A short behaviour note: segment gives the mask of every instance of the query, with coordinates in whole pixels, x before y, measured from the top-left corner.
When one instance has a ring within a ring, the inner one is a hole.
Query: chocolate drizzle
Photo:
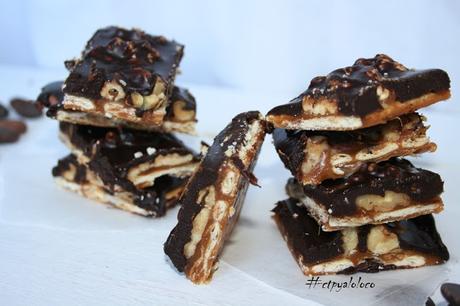
[[[411,199],[422,204],[440,195],[443,191],[443,182],[438,174],[424,169],[416,168],[407,160],[400,158],[392,158],[390,160],[378,163],[371,163],[365,164],[355,173],[347,177],[334,180],[325,180],[318,186],[306,185],[302,188],[298,187],[299,183],[293,178],[288,181],[287,188],[289,195],[296,198],[301,198],[304,196],[308,196],[323,206],[334,216],[354,215],[357,211],[356,198],[362,195],[370,194],[384,196],[385,191],[391,191],[408,195]]]
[[[232,122],[226,126],[226,128],[217,135],[212,145],[208,150],[206,155],[189,181],[181,197],[178,201],[181,206],[178,216],[178,222],[175,228],[171,232],[167,240],[164,245],[164,250],[171,260],[174,265],[180,272],[184,271],[187,261],[183,251],[186,244],[191,240],[191,236],[194,217],[201,211],[202,207],[199,203],[198,198],[200,191],[204,190],[215,183],[219,174],[219,170],[225,162],[231,158],[237,158],[237,151],[230,158],[225,152],[231,147],[236,149],[245,142],[245,137],[249,130],[250,124],[257,120],[261,120],[262,116],[259,112],[251,111],[252,112],[242,113],[233,118]],[[247,178],[243,176],[247,183]]]
[[[278,202],[273,210],[278,224],[282,227],[288,243],[297,260],[302,256],[302,262],[308,264],[315,264],[331,260],[344,254],[342,246],[342,239],[343,235],[341,231],[329,232],[324,232],[313,218],[309,216],[306,208],[297,200],[290,198],[286,200]],[[397,235],[399,242],[399,247],[403,250],[414,251],[422,254],[437,257],[441,262],[449,260],[449,254],[436,229],[435,222],[432,215],[425,215],[419,217],[407,220],[383,224],[387,229]],[[358,272],[377,272],[382,270],[395,269],[395,265],[386,265],[372,258],[372,254],[369,253],[369,258],[359,265],[346,269],[341,272],[346,274]],[[373,225],[368,225],[356,228],[359,239],[358,248],[359,252],[364,253],[369,252],[367,248],[367,236]]]
[[[405,102],[430,93],[439,93],[450,89],[450,80],[446,72],[440,69],[415,70],[407,68],[384,54],[378,54],[373,58],[359,59],[351,66],[334,70],[326,76],[315,77],[311,82],[308,89],[288,104],[276,107],[270,111],[268,115],[296,115],[302,113],[302,101],[309,99],[313,101],[319,101],[325,99],[333,101],[337,104],[338,112],[344,115],[363,117],[378,110],[382,109],[378,93],[378,88],[389,90],[396,101]]]
[[[124,90],[127,94],[137,92],[144,96],[150,95],[159,77],[166,85],[168,97],[172,89],[177,67],[183,55],[183,46],[173,41],[168,40],[162,36],[152,36],[136,29],[128,30],[112,26],[98,30],[88,42],[82,54],[81,59],[67,61],[65,66],[69,69],[70,74],[65,82],[64,93],[85,97],[91,99],[101,99],[100,93],[105,81],[116,81]]]
[[[173,109],[172,109],[175,103],[179,103],[181,100],[183,104],[183,109],[196,112],[196,102],[194,97],[187,89],[175,86],[173,89],[170,99],[170,103],[168,105],[166,109],[166,113],[165,118],[172,119],[174,119],[175,115]]]

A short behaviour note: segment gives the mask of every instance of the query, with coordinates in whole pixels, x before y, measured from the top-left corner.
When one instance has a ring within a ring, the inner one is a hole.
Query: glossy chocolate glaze
[[[296,257],[303,256],[303,263],[314,264],[334,259],[344,253],[342,245],[342,231],[328,232],[324,232],[313,218],[309,216],[306,208],[297,200],[290,198],[286,200],[278,202],[273,210],[277,219],[284,229],[288,242]],[[402,221],[383,224],[386,229],[396,234],[398,238],[401,249],[406,250],[415,251],[425,255],[436,256],[440,261],[445,261],[449,259],[449,254],[436,229],[434,219],[432,215],[425,215],[416,218]],[[369,272],[377,272],[382,269],[389,270],[397,267],[390,265],[385,265],[370,259],[356,266],[342,271],[342,273]],[[367,236],[372,225],[357,228],[359,240],[358,248],[362,253],[367,252]]]
[[[128,30],[112,26],[97,31],[87,43],[80,59],[65,62],[70,73],[65,82],[64,93],[85,97],[91,99],[99,99],[101,89],[106,81],[117,81],[123,88],[126,94],[137,92],[145,96],[150,95],[158,78],[162,79],[166,85],[168,97],[172,88],[177,68],[183,55],[183,46],[162,36],[152,36],[136,29]]]
[[[166,133],[150,132],[128,129],[105,128],[72,124],[64,122],[60,122],[60,130],[70,141],[72,145],[79,149],[92,160],[89,164],[91,169],[100,175],[105,184],[113,185],[121,183],[118,181],[126,179],[127,172],[130,168],[142,163],[153,160],[160,155],[166,155],[176,153],[182,155],[194,155],[195,161],[199,161],[199,157],[172,134]],[[154,149],[154,153],[148,154],[148,148]],[[135,157],[139,152],[142,153],[142,157]]]
[[[450,79],[446,72],[440,69],[415,70],[407,68],[384,54],[378,54],[373,58],[359,59],[351,66],[334,70],[326,76],[315,77],[306,91],[291,101],[291,105],[284,105],[276,107],[270,111],[268,115],[294,115],[302,113],[302,102],[304,98],[316,100],[326,99],[336,101],[339,113],[345,115],[353,115],[362,117],[378,110],[383,109],[376,91],[379,86],[389,90],[393,93],[396,101],[403,102],[416,98],[429,93],[437,93],[449,90],[450,86]]]
[[[355,173],[347,177],[333,180],[325,180],[318,186],[306,185],[302,188],[295,179],[289,179],[287,186],[288,193],[291,197],[300,198],[307,196],[311,198],[323,206],[329,211],[331,216],[341,216],[352,215],[357,212],[356,198],[362,195],[370,194],[375,195],[384,196],[385,191],[391,191],[408,195],[412,200],[420,202],[428,201],[440,195],[443,191],[443,182],[438,174],[430,171],[414,167],[409,161],[401,158],[392,158],[390,160],[378,163],[371,163],[365,164]]]
[[[194,217],[201,211],[202,207],[198,202],[198,196],[200,192],[215,183],[219,175],[218,170],[229,158],[237,158],[238,152],[235,152],[232,157],[227,156],[225,153],[230,146],[237,147],[242,144],[252,122],[256,120],[261,120],[262,116],[259,112],[251,111],[252,112],[242,113],[233,118],[232,122],[222,131],[216,136],[206,155],[187,185],[178,202],[181,206],[178,216],[178,222],[175,228],[171,232],[167,240],[164,245],[164,250],[171,260],[174,265],[180,272],[184,271],[187,261],[183,251],[186,244],[191,240],[191,236]],[[244,172],[249,169],[239,169]]]
[[[178,178],[166,175],[165,175],[156,179],[154,186],[142,189],[138,189],[128,181],[117,180],[117,184],[121,186],[127,192],[131,192],[133,199],[133,204],[152,213],[151,216],[159,217],[165,215],[167,208],[172,205],[166,200],[165,195],[169,192],[179,187],[183,186],[186,182],[187,178]],[[74,183],[83,184],[88,183],[86,175],[87,171],[87,167],[78,163],[77,158],[72,153],[64,158],[59,160],[57,165],[52,170],[52,175],[55,177],[63,175],[72,165],[77,169],[73,179]],[[109,193],[113,193],[113,185],[105,185],[105,191]]]
[[[166,109],[166,113],[165,118],[168,119],[173,119],[174,117],[173,107],[174,103],[181,101],[185,104],[184,105],[183,109],[192,111],[196,112],[196,102],[194,96],[187,89],[180,87],[175,86],[173,89],[170,99],[170,103],[168,105]]]

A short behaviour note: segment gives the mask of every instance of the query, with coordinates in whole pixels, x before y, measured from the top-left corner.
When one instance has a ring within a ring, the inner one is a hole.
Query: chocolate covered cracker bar
[[[165,214],[167,209],[176,204],[176,202],[186,183],[187,178],[181,178],[168,175],[165,175],[155,180],[155,184],[150,187],[141,189],[137,188],[127,180],[117,180],[116,183],[108,181],[106,177],[92,170],[90,165],[80,163],[75,155],[71,154],[57,162],[59,163],[53,168],[52,173],[55,178],[56,183],[60,186],[90,199],[103,203],[109,204],[115,207],[126,211],[145,216],[159,217]]]
[[[332,231],[344,228],[360,226],[366,224],[377,224],[405,219],[432,213],[437,213],[443,210],[443,203],[439,195],[443,192],[443,182],[439,175],[430,171],[414,167],[408,160],[394,158],[380,163],[370,163],[362,165],[358,171],[347,177],[334,180],[326,180],[318,185],[307,185],[303,186],[294,179],[289,180],[286,187],[288,195],[301,201],[307,208],[311,216],[316,219],[324,231]]]
[[[377,126],[348,132],[322,131],[307,131],[275,129],[273,133],[274,145],[283,163],[300,183],[316,185],[327,179],[335,179],[349,175],[356,171],[364,164],[368,162],[378,162],[386,160],[392,157],[403,156],[436,151],[436,145],[430,141],[426,134],[427,127],[423,123],[423,117],[413,112]]]
[[[295,199],[290,199],[279,202],[273,210],[276,223],[290,250],[296,261],[305,275],[315,275],[364,272],[378,272],[384,270],[421,267],[421,266],[441,264],[449,259],[449,254],[436,229],[433,215],[426,215],[411,219],[379,225],[367,225],[360,227],[354,227],[332,232],[324,232],[313,218],[311,218],[303,205]]]
[[[189,177],[195,169],[199,161],[199,157],[172,134],[148,132],[135,130],[104,128],[60,122],[60,137],[66,145],[70,148],[72,153],[77,156],[79,161],[84,164],[88,164],[91,169],[97,173],[106,184],[114,185],[124,181],[138,188],[146,188],[154,185],[156,180],[164,175],[168,175],[181,178]]]
[[[48,84],[43,88],[37,99],[38,103],[49,109],[46,116],[59,120],[59,121],[87,125],[106,127],[113,127],[124,126],[129,128],[167,132],[178,132],[191,134],[195,134],[196,116],[196,104],[195,99],[187,89],[175,86],[170,97],[165,116],[161,125],[157,125],[146,127],[133,122],[128,122],[114,118],[106,118],[103,114],[93,113],[64,109],[63,104],[64,94],[62,91],[63,81],[57,81]]]
[[[275,107],[268,113],[266,119],[278,128],[306,130],[353,130],[383,123],[394,118],[450,97],[450,81],[446,72],[439,69],[417,70],[409,69],[385,55],[379,54],[373,58],[365,59],[359,59],[351,66],[335,70],[326,76],[317,77],[312,80],[308,89],[299,96],[287,104]]]
[[[67,61],[65,66],[71,71],[65,82],[63,90],[65,94],[63,104],[65,110],[77,111],[110,119],[120,123],[133,124],[140,128],[150,129],[154,126],[159,126],[163,122],[169,98],[172,92],[176,71],[183,54],[183,46],[162,36],[152,36],[136,29],[130,30],[114,27],[107,27],[97,31],[88,42],[79,59]],[[73,123],[82,123],[80,120]]]
[[[165,243],[164,250],[178,271],[183,272],[193,283],[200,283],[209,282],[216,267],[218,256],[224,245],[225,240],[230,234],[238,218],[249,183],[255,184],[256,180],[252,173],[257,157],[265,136],[265,123],[262,116],[259,112],[248,112],[237,115],[227,127],[218,134],[198,168],[189,181],[178,202],[181,206],[178,216],[178,222]]]

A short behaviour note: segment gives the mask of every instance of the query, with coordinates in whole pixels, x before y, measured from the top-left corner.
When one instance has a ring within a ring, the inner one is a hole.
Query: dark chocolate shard
[[[62,104],[64,96],[62,89],[64,82],[62,81],[56,81],[48,84],[44,86],[41,90],[41,92],[37,98],[37,103],[40,103],[44,107],[48,109],[46,113],[47,117],[55,118],[58,110],[62,109]]]
[[[7,108],[2,104],[0,102],[0,119],[4,119],[8,117],[9,112]]]
[[[166,93],[167,97],[171,92],[178,65],[183,55],[183,46],[162,36],[152,36],[138,29],[129,30],[112,26],[97,31],[87,43],[80,59],[66,62],[66,67],[70,70],[70,74],[65,83],[64,93],[91,99],[99,99],[101,90],[106,81],[116,81],[123,89],[126,94],[137,92],[144,96],[150,95],[158,79],[162,80],[166,85]]]

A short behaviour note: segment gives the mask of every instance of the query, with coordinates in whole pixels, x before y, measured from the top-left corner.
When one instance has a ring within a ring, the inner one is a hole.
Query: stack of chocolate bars
[[[353,66],[335,70],[328,75],[314,78],[306,91],[289,103],[274,108],[265,117],[275,128],[273,132],[274,145],[282,161],[294,177],[288,180],[286,188],[289,199],[277,203],[273,211],[275,220],[292,253],[305,275],[364,272],[376,272],[382,270],[418,267],[443,263],[450,257],[436,229],[432,213],[438,213],[444,209],[440,196],[443,191],[443,182],[438,174],[417,167],[402,157],[436,150],[436,145],[426,135],[427,127],[423,116],[414,111],[450,97],[450,81],[447,73],[440,69],[418,70],[409,69],[385,55],[381,54],[369,59],[358,59]]]
[[[130,30],[114,27],[108,27],[97,31],[87,43],[80,58],[65,62],[70,74],[64,82],[55,82],[45,86],[37,101],[48,108],[47,115],[59,121],[60,137],[72,153],[58,161],[52,172],[58,185],[100,202],[107,203],[124,210],[146,216],[163,216],[168,208],[175,204],[187,180],[199,162],[199,156],[183,144],[172,132],[194,134],[196,107],[195,98],[185,89],[173,86],[179,63],[183,55],[183,46],[162,36],[152,36],[136,29]]]

